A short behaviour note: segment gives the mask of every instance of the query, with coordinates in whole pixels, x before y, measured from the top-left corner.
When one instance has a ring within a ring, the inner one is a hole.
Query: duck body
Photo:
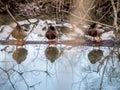
[[[100,28],[102,27],[98,27],[96,23],[92,23],[94,24],[91,24],[87,32],[88,35],[92,37],[93,37],[92,41],[101,42],[100,37],[103,32],[105,32]],[[98,37],[98,39],[97,40],[94,38]]]
[[[88,35],[89,35],[93,37],[97,37],[97,30],[95,29],[89,29],[88,31]]]
[[[96,37],[97,35],[96,24],[94,23],[92,24],[91,24],[87,32],[89,33],[87,34],[93,37]]]
[[[14,39],[21,40],[19,39],[23,40],[26,36],[26,33],[25,33],[24,29],[17,25],[12,32],[12,37],[16,38]]]
[[[48,30],[45,35],[48,40],[51,40],[56,39],[57,35],[56,37],[56,32],[55,32]]]
[[[24,38],[27,36],[25,29],[24,30],[21,26],[17,25],[14,29],[11,34],[13,38],[17,39],[13,42],[12,43],[13,45],[22,46],[25,44]]]
[[[57,33],[55,27],[51,26],[49,26],[47,32],[45,33],[45,37],[49,40],[53,40],[57,38]]]

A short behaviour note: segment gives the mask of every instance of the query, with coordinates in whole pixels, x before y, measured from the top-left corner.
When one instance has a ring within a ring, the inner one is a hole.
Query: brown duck
[[[47,31],[45,35],[45,37],[49,40],[53,40],[57,38],[57,33],[55,27],[51,25],[52,26],[49,26]]]
[[[23,40],[26,36],[25,30],[21,27],[22,26],[17,25],[12,32],[12,37],[13,37],[18,40]]]
[[[98,42],[102,42],[101,41],[100,37],[103,32],[102,30],[102,32],[98,30],[100,28],[96,26],[98,25],[95,23],[94,23],[90,25],[90,27],[87,32],[89,36],[90,35],[92,37],[93,37],[92,41]],[[94,39],[97,37],[98,37],[98,39]]]
[[[13,38],[17,39],[13,42],[14,45],[23,46],[25,44],[24,39],[27,35],[26,32],[21,26],[17,25],[13,30],[11,34]]]

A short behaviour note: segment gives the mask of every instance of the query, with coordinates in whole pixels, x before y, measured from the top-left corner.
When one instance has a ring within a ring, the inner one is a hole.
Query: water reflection
[[[13,53],[12,58],[13,56],[13,59],[17,61],[18,65],[19,64],[26,59],[28,52],[25,48],[17,48]]]
[[[58,54],[60,54],[58,49],[56,47],[50,46],[51,47],[47,47],[45,51],[46,58],[51,61],[52,64],[57,58],[59,58],[60,55]]]
[[[99,50],[93,50],[89,52],[88,57],[91,63],[94,64],[100,60],[102,59],[103,55],[103,51],[98,49]]]
[[[90,47],[83,47],[77,46],[79,47],[74,47],[68,50],[67,47],[65,47],[62,55],[60,55],[59,47],[61,46],[57,45],[52,46],[44,45],[26,45],[24,49],[20,47],[15,50],[15,48],[17,47],[11,46],[7,47],[7,51],[13,50],[13,54],[2,51],[0,53],[0,86],[1,90],[22,90],[20,89],[27,90],[39,90],[40,88],[43,90],[57,90],[55,89],[62,90],[107,90],[111,88],[111,90],[119,90],[120,88],[119,86],[120,82],[120,73],[119,68],[120,70],[120,64],[117,56],[118,50],[118,48],[104,48],[98,49],[96,46],[94,49]],[[5,47],[5,46],[0,45],[1,49]],[[18,64],[14,63],[17,61]],[[55,63],[50,63],[50,62],[54,62]]]
[[[120,54],[118,54],[118,58],[120,62]]]

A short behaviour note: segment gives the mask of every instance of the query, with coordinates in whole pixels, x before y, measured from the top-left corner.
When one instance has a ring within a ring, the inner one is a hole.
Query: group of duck
[[[106,32],[113,31],[109,28],[104,28],[103,26],[96,23],[91,23],[93,24],[89,25],[90,26],[86,29],[85,34],[86,35],[90,36],[92,38],[91,41],[93,42],[97,42],[98,43],[102,42],[102,40],[101,35]],[[58,38],[58,34],[56,29],[55,26],[50,25],[48,28],[47,33],[46,31],[45,37],[49,40],[53,40],[57,38]]]
[[[86,35],[88,35],[92,37],[91,41],[99,43],[101,42],[101,38],[100,37],[103,32],[104,34],[104,29],[103,31],[102,27],[99,26],[95,23],[93,23],[93,25],[92,23],[86,31]],[[24,40],[27,35],[26,32],[27,30],[22,28],[20,25],[17,25],[13,30],[11,34],[13,38],[15,38],[16,39],[15,44],[17,45],[21,45],[21,46],[25,44]],[[52,25],[49,25],[45,34],[45,36],[49,43],[47,44],[55,44],[55,42],[53,43],[50,42],[52,41],[56,41],[58,38],[58,33],[56,27]],[[19,64],[24,60],[25,60],[28,53],[26,49],[22,48],[19,48],[15,50],[13,54],[13,58],[18,61],[16,62]],[[52,62],[56,61],[54,60],[59,57],[59,50],[58,52],[57,48],[53,47],[48,47],[45,52],[46,57]],[[91,63],[93,64],[100,60],[101,59],[103,54],[102,51],[98,50],[95,50],[91,51],[88,55],[88,57]]]
[[[24,39],[25,39],[27,35],[26,32],[27,30],[22,28],[20,25],[16,25],[16,26],[13,30],[11,34],[13,38],[15,38],[17,42],[22,42],[21,44],[24,44]],[[49,26],[48,27],[48,28],[45,34],[45,37],[49,40],[47,41],[51,41],[54,40],[58,38],[58,36],[56,28],[52,25],[51,25]],[[17,43],[17,44],[18,44],[19,43]]]
[[[98,43],[102,41],[100,37],[104,32],[104,29],[103,31],[102,27],[95,23],[93,23],[93,25],[92,23],[86,31],[86,35],[90,36],[91,37],[92,37],[91,41],[95,42],[99,42]],[[12,34],[12,38],[13,37],[19,41],[22,40],[20,41],[24,41],[24,39],[27,35],[25,32],[27,31],[20,26],[18,24],[14,29],[11,34]],[[56,26],[50,25],[49,25],[47,30],[45,34],[45,38],[46,37],[48,41],[54,41],[58,39],[58,33],[56,28],[54,27]]]

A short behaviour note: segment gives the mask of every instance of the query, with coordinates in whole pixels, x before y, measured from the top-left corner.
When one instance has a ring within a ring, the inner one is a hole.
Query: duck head
[[[51,25],[49,27],[50,30],[55,31],[55,27]]]
[[[88,30],[88,35],[93,36],[91,37],[96,37],[97,36],[96,23],[92,23],[94,24],[91,24]]]

